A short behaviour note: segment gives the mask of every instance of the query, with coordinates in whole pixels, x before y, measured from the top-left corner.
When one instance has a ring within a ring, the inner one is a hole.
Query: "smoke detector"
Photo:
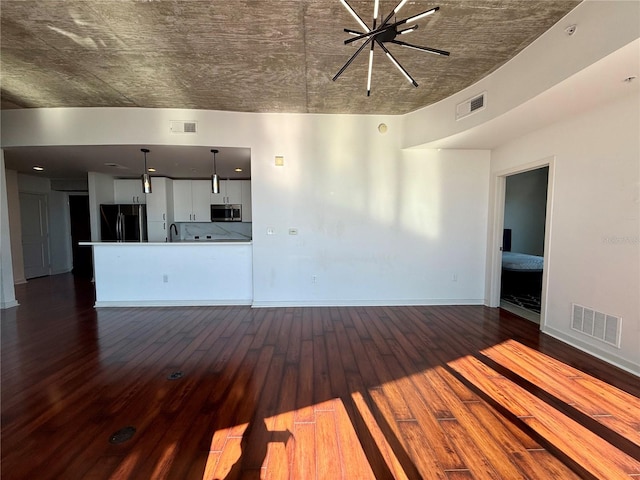
[[[574,34],[577,28],[577,26],[578,25],[575,24],[571,25],[566,28],[565,29],[566,34],[570,36]]]

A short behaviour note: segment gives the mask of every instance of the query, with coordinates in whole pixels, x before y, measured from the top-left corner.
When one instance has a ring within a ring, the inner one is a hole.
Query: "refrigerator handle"
[[[116,218],[116,241],[120,242],[122,238],[121,225],[121,214],[119,211]]]
[[[121,241],[126,241],[126,233],[125,220],[125,216],[122,212],[121,215]]]

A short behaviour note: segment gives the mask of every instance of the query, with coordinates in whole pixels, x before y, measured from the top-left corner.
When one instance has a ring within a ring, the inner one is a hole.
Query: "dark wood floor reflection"
[[[637,378],[538,333],[536,325],[499,310],[477,306],[288,308],[253,309],[246,307],[128,308],[94,309],[92,284],[64,275],[33,280],[16,288],[20,307],[2,311],[1,479],[232,479],[236,478],[305,479],[433,478],[450,479],[569,479],[573,478],[622,479],[640,475],[640,386]],[[113,434],[126,427],[136,429],[130,440]]]

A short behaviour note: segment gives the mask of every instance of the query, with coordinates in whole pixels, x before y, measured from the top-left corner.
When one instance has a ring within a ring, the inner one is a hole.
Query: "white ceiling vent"
[[[571,328],[592,337],[619,348],[621,336],[621,324],[622,318],[596,311],[592,309],[575,304],[573,303]]]
[[[461,103],[456,106],[456,120],[459,120],[468,116],[471,114],[476,112],[485,108],[486,104],[485,100],[486,92],[480,94],[468,99]]]
[[[197,133],[197,121],[186,121],[180,120],[178,121],[170,121],[170,129],[171,133],[178,134],[193,134]]]

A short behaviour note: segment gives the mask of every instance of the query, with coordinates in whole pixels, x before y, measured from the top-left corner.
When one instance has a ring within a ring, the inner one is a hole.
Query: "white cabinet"
[[[147,195],[147,220],[148,242],[164,242],[169,240],[169,228],[173,220],[173,184],[171,179],[160,177],[154,177],[152,180],[152,193]]]
[[[170,223],[167,222],[149,221],[147,223],[147,232],[148,242],[169,242],[169,229]]]
[[[173,180],[173,187],[174,222],[209,222],[211,218],[210,208],[211,198],[211,183],[207,180]]]
[[[152,180],[152,193],[148,194],[146,199],[147,207],[147,217],[148,221],[167,221],[170,212],[173,206],[173,189],[172,180],[164,177],[154,177]]]
[[[241,186],[242,222],[252,222],[252,217],[251,194],[251,180],[240,180]]]
[[[241,204],[242,200],[242,187],[241,185],[242,181],[236,180],[220,180],[220,193],[216,194],[211,193],[211,204]]]
[[[145,195],[142,190],[142,183],[140,179],[116,179],[114,182],[114,197],[115,203],[133,204],[142,204],[146,203]]]

